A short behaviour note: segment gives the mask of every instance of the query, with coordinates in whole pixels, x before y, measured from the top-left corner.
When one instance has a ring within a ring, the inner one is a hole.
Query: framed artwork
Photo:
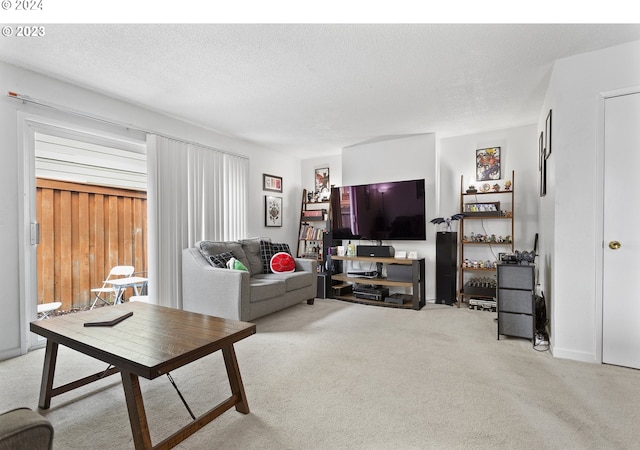
[[[282,227],[282,197],[271,196],[265,195],[265,227]]]
[[[329,191],[330,187],[329,176],[329,168],[319,168],[315,170],[315,192],[323,192],[323,190]]]
[[[552,110],[550,109],[545,122],[545,137],[544,148],[545,160],[551,155],[552,151]]]
[[[500,147],[493,147],[491,148],[485,148],[476,150],[476,177],[477,181],[484,181],[501,179],[501,160]]]
[[[546,194],[546,156],[545,145],[544,132],[541,132],[539,138],[539,161],[540,183],[540,197],[544,197]]]
[[[282,177],[267,174],[263,174],[263,190],[269,191],[282,192]]]
[[[544,132],[540,132],[539,141],[539,169],[541,172],[542,168],[542,161],[543,161],[545,157],[544,144]]]

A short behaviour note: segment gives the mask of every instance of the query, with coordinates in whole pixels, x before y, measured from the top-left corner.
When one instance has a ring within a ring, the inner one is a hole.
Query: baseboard
[[[0,361],[6,360],[12,358],[22,355],[20,347],[15,347],[13,348],[8,349],[1,351],[0,352]]]
[[[550,347],[552,355],[556,358],[566,359],[578,361],[582,362],[595,363],[601,363],[601,361],[597,360],[594,353],[583,352],[567,349],[560,348],[556,346]]]

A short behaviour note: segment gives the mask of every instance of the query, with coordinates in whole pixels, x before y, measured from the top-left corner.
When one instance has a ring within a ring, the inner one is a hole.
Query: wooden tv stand
[[[363,262],[375,265],[379,263],[386,264],[395,264],[412,266],[412,281],[395,281],[377,277],[373,278],[348,276],[346,272],[331,274],[330,284],[333,292],[337,291],[341,287],[348,284],[365,284],[378,286],[395,287],[411,287],[412,291],[411,300],[406,301],[402,304],[393,303],[377,300],[358,298],[351,294],[347,295],[340,295],[332,294],[331,298],[366,304],[389,307],[419,310],[425,305],[425,258],[411,259],[384,257],[352,256],[344,256],[328,255],[329,264],[332,260],[348,262]]]

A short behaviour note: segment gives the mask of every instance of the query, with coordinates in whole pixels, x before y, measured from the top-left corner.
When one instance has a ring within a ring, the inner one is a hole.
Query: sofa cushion
[[[263,273],[263,265],[261,257],[261,251],[260,242],[264,240],[265,241],[270,242],[270,238],[250,238],[246,239],[238,240],[242,246],[249,264],[247,267],[249,269],[251,276],[258,274]]]
[[[274,254],[270,262],[270,268],[272,272],[277,273],[288,273],[295,272],[296,268],[295,262],[293,258],[289,253],[283,252],[279,252]]]
[[[208,260],[213,267],[222,268],[227,268],[227,262],[233,258],[234,256],[232,252],[224,252],[219,254],[209,256]]]
[[[201,241],[196,244],[196,246],[204,257],[208,260],[210,260],[210,256],[218,255],[227,252],[232,252],[234,257],[239,260],[248,268],[249,264],[246,255],[240,242],[234,241],[219,242],[213,241]]]
[[[262,273],[272,273],[270,266],[271,259],[276,253],[281,252],[285,252],[291,254],[288,244],[284,243],[274,243],[265,240],[261,240],[260,243],[262,266],[263,268]]]
[[[299,271],[292,273],[274,273],[258,275],[252,279],[252,285],[255,279],[256,281],[269,282],[273,282],[280,281],[284,283],[285,292],[288,292],[307,287],[313,283],[313,279],[316,275],[310,272]]]
[[[286,291],[286,284],[284,280],[271,278],[264,278],[264,275],[258,275],[251,277],[250,288],[250,302],[253,303],[285,295]]]

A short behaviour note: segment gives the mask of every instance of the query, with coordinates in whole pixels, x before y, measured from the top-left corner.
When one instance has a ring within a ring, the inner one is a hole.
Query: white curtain
[[[181,264],[182,250],[201,240],[233,240],[246,237],[247,221],[247,198],[249,163],[247,158],[230,154],[210,148],[151,134],[147,139],[148,165],[149,295],[152,300],[163,306],[182,308]]]

